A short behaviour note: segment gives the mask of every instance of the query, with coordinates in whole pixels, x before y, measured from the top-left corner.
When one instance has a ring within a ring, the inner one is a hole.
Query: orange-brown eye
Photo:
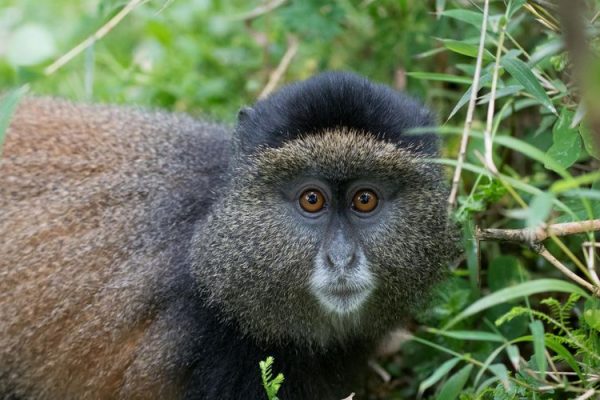
[[[363,213],[367,213],[373,211],[377,207],[378,203],[378,197],[374,192],[370,190],[364,189],[365,190],[360,190],[353,196],[352,206],[355,210]]]
[[[310,189],[303,192],[300,197],[299,202],[302,209],[306,211],[311,213],[315,213],[323,209],[325,204],[325,198],[323,194],[319,191],[314,189]]]

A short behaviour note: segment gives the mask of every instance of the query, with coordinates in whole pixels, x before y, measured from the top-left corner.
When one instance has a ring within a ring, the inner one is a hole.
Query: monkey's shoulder
[[[116,159],[128,155],[132,157],[159,157],[167,155],[166,150],[176,150],[177,145],[207,148],[220,148],[229,140],[231,128],[224,125],[198,120],[184,114],[138,108],[139,107],[92,104],[80,104],[56,98],[26,98],[19,106],[9,127],[4,153],[7,157],[35,152],[39,155],[54,156],[82,156],[87,159],[99,156]]]

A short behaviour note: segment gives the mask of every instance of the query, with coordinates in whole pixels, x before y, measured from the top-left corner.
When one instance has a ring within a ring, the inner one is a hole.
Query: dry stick
[[[476,62],[476,66],[473,79],[472,90],[470,100],[468,106],[467,114],[463,130],[457,164],[452,183],[451,192],[448,199],[449,209],[453,208],[455,204],[463,165],[465,158],[470,130],[472,125],[479,84],[487,28],[487,24],[489,5],[489,0],[485,0],[483,14],[483,18],[478,52]]]
[[[590,389],[583,394],[575,399],[576,400],[586,400],[590,398],[597,393],[595,389]]]
[[[125,7],[92,35],[73,48],[50,65],[44,69],[45,75],[51,75],[95,42],[105,36],[109,32],[124,18],[139,5],[147,1],[148,0],[131,0]]]
[[[600,295],[600,289],[585,280],[581,278],[570,270],[550,253],[542,244],[534,248],[534,250],[548,261],[567,276],[582,286],[586,288],[590,291],[594,293],[598,292]]]
[[[482,229],[477,231],[477,237],[481,240],[496,240],[516,242],[524,242],[530,244],[544,241],[551,236],[565,236],[574,234],[585,233],[593,231],[600,231],[600,219],[586,221],[562,223],[550,225],[533,229]]]
[[[297,52],[299,45],[298,39],[294,36],[290,36],[288,40],[288,48],[285,53],[276,69],[270,74],[268,83],[264,88],[258,97],[260,99],[264,98],[270,94],[275,88],[277,84],[289,66],[291,61]]]
[[[498,171],[493,160],[493,148],[492,131],[495,108],[495,98],[499,73],[499,67],[506,30],[506,23],[502,23],[497,49],[493,71],[492,84],[490,94],[490,100],[488,104],[486,126],[484,132],[484,146],[485,150],[484,159],[484,165],[492,174],[497,175]]]
[[[499,240],[523,243],[527,244],[534,250],[571,279],[596,294],[600,295],[600,287],[594,285],[579,277],[558,260],[540,243],[551,236],[563,236],[594,231],[600,231],[600,219],[586,221],[555,224],[534,229],[477,229],[476,236],[478,240]]]
[[[587,267],[593,282],[598,286],[600,286],[600,278],[597,273],[595,267],[595,249],[600,247],[600,243],[594,242],[583,242],[582,247],[583,253],[586,260]],[[588,252],[585,252],[587,248]]]

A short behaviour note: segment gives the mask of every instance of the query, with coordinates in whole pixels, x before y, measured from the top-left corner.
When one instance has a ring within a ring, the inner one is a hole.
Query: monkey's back
[[[157,333],[166,322],[156,321],[161,302],[160,294],[179,242],[186,240],[194,223],[206,213],[222,180],[227,164],[230,137],[227,127],[197,121],[185,116],[109,106],[79,106],[53,99],[27,99],[19,107],[8,131],[0,164],[0,396],[11,394],[28,398],[60,398],[64,396],[100,398],[172,394],[153,366],[168,365],[174,343],[165,342]]]

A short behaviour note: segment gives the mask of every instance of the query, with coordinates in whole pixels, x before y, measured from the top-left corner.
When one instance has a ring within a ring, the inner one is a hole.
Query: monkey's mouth
[[[368,285],[330,285],[319,288],[316,294],[318,300],[327,310],[342,315],[351,313],[358,310],[368,297],[372,291],[372,286]]]

